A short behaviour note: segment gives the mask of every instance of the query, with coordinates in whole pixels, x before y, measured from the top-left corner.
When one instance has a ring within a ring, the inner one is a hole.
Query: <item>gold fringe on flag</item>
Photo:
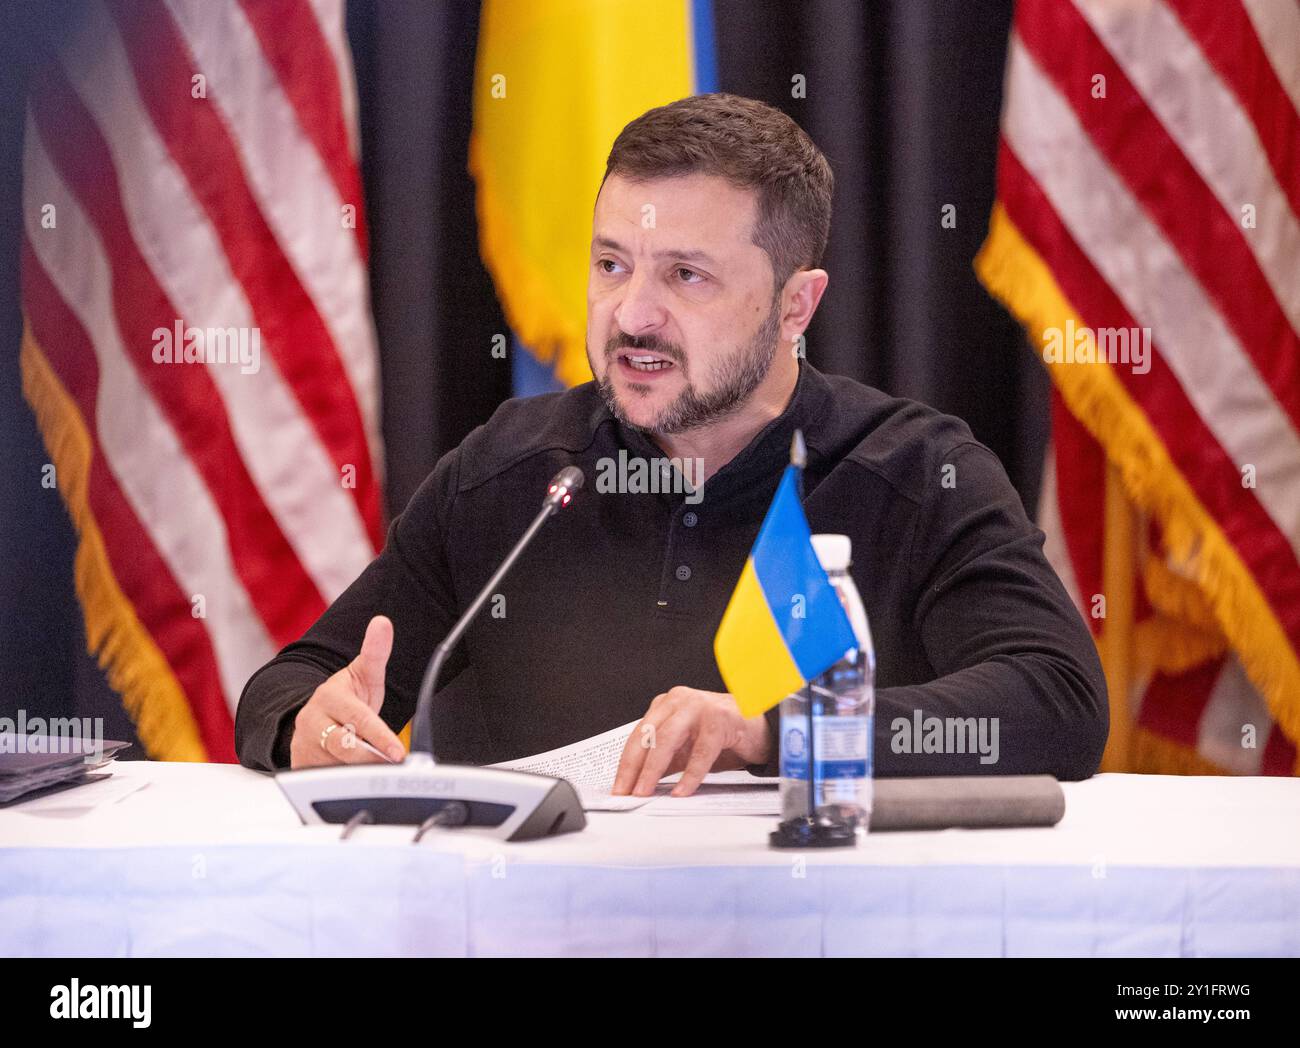
[[[1229,647],[1219,631],[1205,631],[1163,614],[1156,614],[1134,625],[1138,677],[1145,677],[1157,672],[1173,675],[1184,673],[1209,660],[1224,655]]]
[[[1264,698],[1275,721],[1293,743],[1300,743],[1300,660],[1250,572],[1211,515],[1206,511],[1174,464],[1142,409],[1132,400],[1107,363],[1053,364],[1046,366],[1069,409],[1101,445],[1118,469],[1130,500],[1159,524],[1165,548],[1201,592],[1220,630],[1238,656],[1248,677]],[[999,202],[993,209],[988,236],[975,260],[974,268],[987,289],[1012,312],[1037,341],[1048,327],[1063,330],[1070,319],[1077,329],[1086,326],[1057,283],[1049,267],[1024,238]],[[1139,744],[1145,762],[1175,773],[1190,765],[1190,759],[1147,738]],[[1300,775],[1300,757],[1294,771]]]
[[[1162,737],[1149,730],[1140,727],[1135,730],[1132,745],[1132,757],[1136,770],[1153,774],[1194,775],[1227,775],[1231,773],[1203,757],[1193,748]]]
[[[19,360],[24,396],[34,412],[45,445],[55,467],[58,488],[79,537],[74,566],[75,585],[84,616],[88,650],[95,655],[112,688],[119,693],[150,758],[179,761],[206,761],[208,756],[187,699],[169,664],[116,581],[98,525],[89,504],[88,488],[93,446],[83,417],[25,324]]]

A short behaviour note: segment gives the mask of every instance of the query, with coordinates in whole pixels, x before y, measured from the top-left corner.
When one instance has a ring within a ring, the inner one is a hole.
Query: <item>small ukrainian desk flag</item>
[[[857,642],[853,628],[812,546],[810,529],[800,502],[800,478],[805,456],[802,433],[795,432],[791,465],[787,466],[715,636],[714,651],[721,676],[745,717],[759,715],[837,663]]]

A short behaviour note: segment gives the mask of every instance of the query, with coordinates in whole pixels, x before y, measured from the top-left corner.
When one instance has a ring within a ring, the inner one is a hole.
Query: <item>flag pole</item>
[[[808,797],[806,813],[810,822],[816,819],[816,801],[815,722],[813,707],[814,694],[811,680],[805,684],[804,691],[806,706],[808,770]],[[795,481],[796,494],[802,506],[804,495],[802,479],[806,460],[806,445],[800,429],[796,428],[792,439],[791,450],[791,465],[796,468]]]
[[[807,801],[805,814],[784,819],[769,835],[770,846],[778,848],[828,847],[856,846],[857,841],[856,833],[849,824],[828,814],[818,816],[816,800],[815,722],[813,708],[815,695],[812,681],[808,681],[804,687],[807,749],[808,759]],[[803,490],[802,478],[807,458],[806,446],[801,429],[795,429],[791,445],[790,464],[795,470],[795,493],[802,506]]]
[[[1099,648],[1109,696],[1110,729],[1100,768],[1102,772],[1128,772],[1132,770],[1134,728],[1130,705],[1134,671],[1138,553],[1138,516],[1124,489],[1118,467],[1108,459],[1105,478],[1102,588],[1106,603]]]

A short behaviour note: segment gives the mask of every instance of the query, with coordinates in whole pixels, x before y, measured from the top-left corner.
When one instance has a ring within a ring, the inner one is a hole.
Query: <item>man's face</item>
[[[625,423],[658,434],[680,433],[725,418],[745,403],[768,375],[777,350],[781,305],[767,254],[752,242],[757,196],[710,175],[690,175],[640,183],[611,175],[602,188],[595,208],[588,288],[586,347],[591,368],[613,413]]]

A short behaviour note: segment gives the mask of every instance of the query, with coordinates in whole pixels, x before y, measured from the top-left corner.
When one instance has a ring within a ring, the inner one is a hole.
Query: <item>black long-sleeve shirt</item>
[[[576,741],[642,717],[655,695],[679,685],[724,692],[712,650],[712,639],[788,458],[793,430],[801,427],[808,447],[804,506],[813,532],[844,533],[852,539],[853,575],[869,617],[877,655],[874,771],[879,775],[1048,773],[1073,781],[1095,773],[1108,732],[1105,683],[1090,634],[1042,553],[1042,541],[996,457],[959,420],[803,364],[788,408],[697,491],[656,480],[653,491],[602,491],[624,457],[623,479],[637,476],[637,459],[664,461],[664,453],[644,436],[616,422],[592,383],[561,393],[509,401],[440,461],[390,528],[385,549],[307,632],[254,675],[243,691],[236,718],[236,748],[242,763],[261,770],[287,766],[294,716],[321,682],[355,658],[370,617],[386,614],[396,627],[381,716],[396,731],[410,719],[427,658],[537,513],[548,480],[569,462],[584,469],[588,486],[540,532],[447,661],[435,705],[433,744],[439,760],[482,764],[517,758]],[[983,764],[977,754],[897,752],[898,718],[913,722],[916,709],[926,718],[997,718],[998,762]],[[772,758],[762,773],[777,772],[776,711],[771,712]]]

